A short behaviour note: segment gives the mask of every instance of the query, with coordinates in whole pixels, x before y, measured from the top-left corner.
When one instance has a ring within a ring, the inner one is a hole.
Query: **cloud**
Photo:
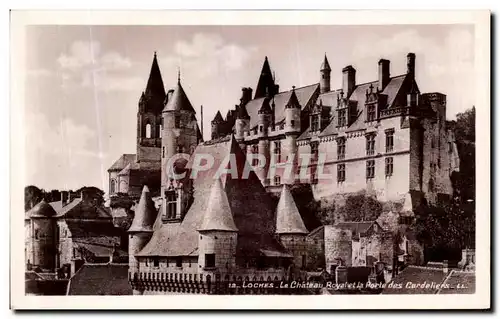
[[[161,58],[160,63],[165,64],[169,70],[180,66],[184,71],[195,74],[199,77],[206,77],[217,73],[234,71],[242,69],[258,48],[251,46],[241,46],[237,44],[226,42],[220,35],[203,33],[197,33],[188,41],[181,40],[174,44],[174,54]]]
[[[39,69],[31,69],[26,71],[27,76],[29,77],[42,78],[49,77],[53,75],[53,72],[47,69],[41,68]]]
[[[138,90],[141,86],[140,82],[141,78],[130,74],[130,70],[134,63],[128,58],[115,51],[102,52],[100,43],[95,41],[74,41],[71,46],[68,53],[61,54],[57,60],[60,70],[60,74],[63,84],[63,88],[80,88],[78,87],[91,88],[104,92],[115,91],[121,91]]]

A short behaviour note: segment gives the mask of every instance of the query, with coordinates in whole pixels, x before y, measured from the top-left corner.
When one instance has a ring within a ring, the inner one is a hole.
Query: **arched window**
[[[158,137],[161,138],[162,136],[162,125],[160,125],[162,124],[158,125]]]
[[[151,138],[151,124],[147,123],[146,126],[146,138]]]

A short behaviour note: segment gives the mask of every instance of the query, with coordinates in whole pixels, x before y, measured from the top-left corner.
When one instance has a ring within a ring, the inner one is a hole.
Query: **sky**
[[[391,76],[405,73],[407,52],[416,53],[416,76],[421,92],[440,92],[447,95],[447,118],[454,119],[456,114],[473,106],[475,102],[474,71],[474,27],[470,25],[397,25],[375,26],[332,26],[27,26],[25,102],[26,185],[34,185],[46,189],[76,189],[82,186],[95,186],[108,191],[108,169],[121,154],[136,152],[136,118],[139,98],[146,84],[155,50],[166,90],[174,87],[180,69],[182,84],[201,122],[199,106],[203,105],[205,140],[210,137],[210,123],[218,109],[223,115],[240,101],[242,87],[255,87],[266,55],[282,91],[319,82],[319,68],[326,53],[332,70],[331,77],[331,89],[341,88],[341,68],[351,64],[356,70],[356,83],[377,80],[378,60],[382,58],[389,59]]]

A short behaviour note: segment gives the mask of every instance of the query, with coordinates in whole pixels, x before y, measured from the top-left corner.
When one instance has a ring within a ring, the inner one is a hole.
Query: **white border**
[[[11,307],[15,309],[449,309],[490,308],[490,146],[490,13],[486,11],[197,11],[124,11],[11,11],[11,211]],[[177,25],[203,24],[212,25],[331,25],[422,24],[475,24],[476,109],[477,113],[476,150],[478,159],[476,177],[478,188],[476,192],[476,253],[477,257],[476,284],[476,295],[377,295],[373,296],[355,295],[311,296],[124,296],[117,297],[105,296],[74,297],[24,296],[24,238],[23,213],[24,199],[24,136],[23,132],[24,82],[24,58],[25,38],[23,27],[30,24],[129,25],[139,24],[160,25],[170,24]]]

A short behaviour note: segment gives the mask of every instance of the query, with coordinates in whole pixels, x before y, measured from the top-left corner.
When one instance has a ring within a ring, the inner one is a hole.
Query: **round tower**
[[[238,230],[235,224],[227,195],[223,188],[221,180],[217,179],[212,187],[204,218],[202,223],[198,230],[199,234],[198,257],[199,272],[206,274],[220,273],[218,274],[230,273],[232,269],[236,266],[235,260],[237,241],[237,234]]]
[[[194,109],[182,87],[179,77],[176,87],[166,103],[162,113],[163,124],[161,157],[162,170],[161,177],[161,190],[163,195],[168,186],[171,177],[171,168],[165,166],[169,163],[169,159],[173,156],[182,153],[191,155],[201,139],[201,135],[199,131]]]
[[[129,235],[129,247],[128,251],[129,257],[129,273],[131,278],[134,278],[140,272],[139,262],[136,256],[150,240],[153,233],[153,226],[155,222],[157,212],[148,187],[144,186],[139,202],[136,207],[133,221],[128,231]],[[134,290],[133,294],[142,294],[142,292]]]
[[[45,271],[54,272],[56,267],[57,267],[56,262],[58,250],[56,213],[54,209],[44,199],[26,213],[26,219],[30,221],[27,230],[28,244],[26,256],[27,257],[26,264],[34,268],[38,267]]]
[[[301,268],[305,268],[307,264],[307,250],[306,237],[308,233],[298,209],[291,193],[288,185],[284,183],[276,211],[276,232],[282,245],[290,252],[293,257],[293,261],[296,267]]]
[[[326,54],[325,54],[323,63],[322,64],[320,68],[320,94],[325,93],[330,91],[330,78],[331,70]]]
[[[289,100],[285,106],[285,133],[286,137],[283,144],[283,150],[285,154],[288,154],[288,156],[293,156],[293,159],[291,163],[292,167],[288,167],[287,174],[289,176],[284,176],[285,183],[293,184],[295,181],[295,175],[297,171],[297,166],[298,164],[297,159],[298,157],[297,138],[300,134],[301,130],[301,106],[296,95],[295,90],[295,86],[293,86],[291,94]],[[288,158],[286,163],[290,163]]]
[[[246,105],[248,101],[249,101],[251,97],[251,89],[243,88],[242,91],[242,96],[240,100],[240,104],[237,108],[237,111],[235,125],[235,137],[238,142],[242,142],[244,139],[245,132],[249,131],[250,117],[246,109]],[[250,93],[250,97],[249,98],[248,93]]]

